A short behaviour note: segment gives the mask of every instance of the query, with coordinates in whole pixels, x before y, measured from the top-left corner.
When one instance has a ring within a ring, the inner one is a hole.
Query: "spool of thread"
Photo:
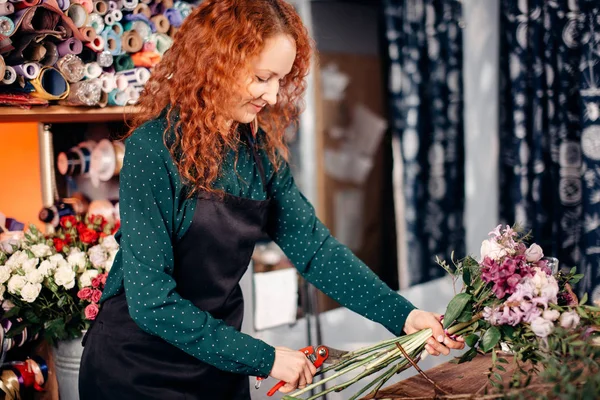
[[[88,43],[85,45],[96,52],[100,52],[104,50],[105,43],[103,38],[101,36],[97,36],[94,40]]]
[[[86,80],[75,83],[71,86],[71,90],[69,95],[67,98],[67,104],[73,105],[92,106],[96,105],[100,99],[101,88],[99,82],[96,80],[92,80],[88,81]]]
[[[76,27],[80,28],[86,25],[88,18],[88,14],[85,9],[81,4],[75,3],[69,6],[65,13],[73,22]]]
[[[114,25],[115,21],[116,22],[122,21],[123,15],[121,11],[117,9],[118,10],[113,10],[108,12],[104,17],[104,18],[106,25]]]
[[[108,94],[109,93],[117,88],[117,83],[115,74],[111,73],[103,73],[100,78],[101,86],[102,91]]]
[[[133,11],[134,14],[140,14],[145,16],[150,19],[151,17],[151,11],[148,5],[143,3],[139,3],[135,8]]]
[[[170,8],[165,11],[164,15],[169,21],[170,25],[171,25],[177,28],[181,26],[183,22],[183,18],[180,11],[179,10],[174,8]]]
[[[57,169],[61,175],[75,176],[88,174],[90,170],[91,160],[91,154],[95,145],[95,141],[88,144],[76,146],[65,152],[58,153],[57,162]]]
[[[36,78],[39,74],[40,72],[40,68],[39,64],[35,63],[25,63],[18,65],[14,66],[14,69],[17,74],[22,76],[27,79],[32,79]]]
[[[143,49],[143,41],[141,37],[137,31],[133,30],[132,31],[128,31],[121,37],[122,49],[127,53],[135,53]]]
[[[134,67],[133,61],[130,56],[126,54],[121,54],[123,55],[119,55],[114,58],[114,65],[115,69],[117,72],[127,70],[135,68]]]
[[[102,73],[102,69],[99,65],[98,63],[94,62],[90,63],[87,63],[85,67],[85,71],[84,75],[86,79],[95,79],[99,77]]]
[[[108,104],[111,106],[125,106],[127,103],[129,99],[127,93],[123,91],[117,89],[112,91],[112,92],[108,94]]]
[[[139,2],[138,0],[121,0],[121,5],[124,10],[128,11],[132,11],[135,9]]]
[[[124,29],[121,23],[119,22],[115,22],[111,27],[114,32],[120,37],[124,34]]]
[[[152,16],[151,20],[154,24],[158,33],[165,33],[165,34],[169,31],[170,25],[169,20],[163,15],[158,14],[160,15]]]
[[[1,83],[5,85],[9,85],[15,82],[17,78],[17,74],[13,67],[9,66],[5,66],[5,69],[3,77]]]
[[[0,35],[6,36],[10,36],[13,34],[15,27],[14,22],[7,16],[0,16]]]
[[[15,11],[14,5],[11,3],[0,3],[0,16],[6,16],[14,13]]]
[[[104,68],[110,67],[112,65],[113,61],[113,56],[107,51],[103,51],[97,54],[97,61],[100,66]]]
[[[93,27],[87,26],[85,27],[79,28],[79,29],[81,33],[84,37],[84,41],[87,42],[91,42],[97,36],[96,32]]]
[[[89,18],[89,24],[94,30],[97,34],[101,34],[105,27],[105,23],[104,19],[101,15],[94,13],[92,13]]]
[[[85,71],[85,66],[82,60],[75,55],[69,54],[61,58],[56,64],[58,69],[60,70],[67,80],[68,82],[73,83],[80,81],[84,77]]]
[[[71,37],[58,44],[57,48],[59,56],[62,57],[68,54],[72,54],[76,55],[81,53],[83,46],[82,42],[78,39]]]
[[[95,0],[93,4],[94,13],[98,15],[103,16],[108,12],[108,4],[106,1],[102,0]]]
[[[65,11],[70,7],[70,0],[57,0],[58,5],[60,9],[60,10]]]

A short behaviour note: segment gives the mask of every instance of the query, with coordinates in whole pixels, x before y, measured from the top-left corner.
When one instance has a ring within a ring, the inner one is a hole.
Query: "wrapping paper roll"
[[[40,72],[40,68],[39,64],[35,63],[24,63],[26,64],[22,64],[14,66],[14,69],[17,74],[22,76],[28,79],[33,79],[38,76]]]
[[[122,54],[122,48],[121,39],[113,30],[109,29],[105,29],[103,33],[103,37],[105,41],[105,46],[104,50],[108,51],[114,56]]]
[[[114,65],[115,69],[117,72],[127,70],[134,68],[133,60],[132,60],[131,56],[130,56],[126,54],[121,54],[123,55],[119,55],[114,58]]]
[[[127,104],[134,104],[138,101],[140,96],[140,92],[133,86],[128,86],[125,92],[128,98],[128,100]]]
[[[85,27],[80,28],[80,31],[85,38],[84,41],[86,42],[90,42],[94,40],[97,35],[96,31],[91,27],[87,26]]]
[[[6,67],[4,59],[0,54],[0,77],[4,77],[5,75]]]
[[[82,52],[83,45],[81,41],[72,37],[60,43],[57,47],[59,56],[62,57],[68,54],[74,54],[76,55]]]
[[[97,54],[97,61],[100,66],[104,68],[110,67],[113,63],[113,57],[111,53],[107,51],[103,51]]]
[[[87,14],[88,14],[92,13],[94,9],[92,0],[73,0],[73,2],[80,4],[83,6]]]
[[[130,21],[125,24],[125,31],[134,30],[138,32],[142,38],[144,42],[149,40],[152,34],[152,29],[148,23],[142,20],[137,20],[133,21]]]
[[[89,106],[93,106],[97,104],[100,99],[101,91],[100,83],[96,80],[87,80],[85,81],[78,82],[71,85],[71,89],[69,94],[66,100],[68,104],[75,105]]]
[[[14,13],[15,12],[15,8],[13,4],[11,3],[0,3],[0,16],[6,16]]]
[[[101,90],[106,93],[109,93],[114,90],[117,89],[117,83],[115,74],[111,73],[103,73],[100,77],[101,86]]]
[[[86,43],[86,46],[93,50],[97,52],[100,52],[104,50],[105,44],[104,38],[100,36],[97,36],[94,40],[88,43]]]
[[[151,11],[148,5],[143,3],[139,3],[135,8],[133,11],[134,14],[141,14],[147,17],[147,18],[151,18]]]
[[[125,91],[129,84],[127,77],[124,75],[117,74],[116,76],[115,74],[115,80],[116,88],[121,91]]]
[[[143,46],[143,41],[141,37],[137,31],[132,30],[125,32],[121,39],[122,47],[124,52],[130,53],[134,53],[142,50]]]
[[[135,69],[125,70],[117,73],[116,76],[126,76],[127,80],[129,86],[136,85],[142,85],[146,84],[149,79],[151,74],[149,70],[145,68],[133,68]]]
[[[85,65],[85,70],[84,75],[86,79],[94,79],[99,78],[102,73],[102,69],[97,62],[93,62]]]
[[[6,66],[5,69],[4,75],[2,80],[1,83],[5,85],[9,85],[15,82],[17,78],[17,74],[13,67],[9,66]]]
[[[70,6],[70,0],[57,0],[58,5],[60,9],[61,10],[66,11]]]
[[[74,83],[79,81],[84,78],[85,70],[85,66],[83,62],[80,58],[75,55],[70,54],[61,58],[57,63],[57,67],[62,73],[68,82]]]
[[[148,40],[156,44],[156,52],[162,55],[169,49],[172,44],[173,40],[168,35],[159,33],[154,33],[156,34],[152,34]]]
[[[104,17],[104,18],[106,25],[112,25],[117,22],[121,21],[123,17],[123,15],[121,11],[117,9],[118,10],[113,10],[108,12]]]
[[[128,103],[129,99],[129,98],[126,92],[117,89],[112,91],[112,92],[108,94],[108,104],[111,106],[124,106]]]
[[[120,37],[124,34],[125,31],[121,23],[119,22],[115,22],[111,27],[114,32]]]
[[[85,9],[81,4],[75,3],[69,6],[65,13],[73,22],[76,27],[80,28],[86,25],[88,20],[88,14]]]
[[[14,23],[9,17],[5,16],[0,16],[0,35],[5,36],[11,36],[14,32],[15,28],[15,24]]]
[[[46,52],[40,63],[45,66],[54,66],[59,58],[58,48],[55,43],[48,41],[44,41],[43,45],[46,51]]]
[[[164,16],[168,19],[170,24],[173,26],[178,28],[182,25],[183,19],[181,13],[178,9],[174,8],[170,8],[165,11]]]
[[[97,34],[101,34],[102,32],[105,28],[105,23],[104,19],[101,15],[94,13],[92,13],[89,18],[89,24],[94,30]]]
[[[139,3],[139,1],[137,0],[120,0],[121,5],[124,10],[128,11],[132,11],[136,8]]]
[[[30,81],[35,90],[32,94],[33,96],[47,100],[61,100],[67,97],[69,93],[69,85],[65,77],[60,72],[60,71],[52,67],[43,67],[37,77]]]
[[[163,15],[156,15],[151,18],[151,20],[154,24],[156,28],[156,32],[161,33],[165,33],[165,34],[169,31],[170,25],[169,20]]]
[[[95,0],[93,4],[94,13],[98,15],[103,16],[108,12],[108,4],[106,1],[102,0]]]

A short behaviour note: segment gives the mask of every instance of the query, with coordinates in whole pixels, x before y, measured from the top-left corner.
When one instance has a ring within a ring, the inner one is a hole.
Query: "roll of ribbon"
[[[127,11],[133,11],[135,8],[139,3],[139,1],[137,0],[121,0],[120,2],[123,9]]]
[[[117,88],[116,79],[116,78],[115,74],[111,73],[103,73],[100,78],[101,86],[101,90],[106,93],[110,93],[112,91]]]
[[[7,66],[6,65],[4,74],[1,83],[5,85],[9,85],[15,82],[17,77],[16,71],[15,71],[13,67],[9,66]]]
[[[112,10],[107,13],[104,18],[106,25],[112,25],[116,22],[118,22],[122,20],[123,16],[122,12],[119,10]]]
[[[105,29],[103,32],[103,37],[105,41],[105,46],[104,50],[109,51],[114,57],[122,53],[121,38],[113,31],[109,29]]]
[[[52,67],[43,67],[40,71],[39,75],[30,81],[35,90],[32,94],[33,96],[47,100],[61,100],[67,97],[69,93],[69,85],[65,77],[56,69]]]
[[[105,46],[105,42],[103,38],[101,36],[97,36],[94,40],[88,43],[85,45],[96,52],[100,52],[103,51]]]
[[[88,14],[85,9],[83,5],[75,3],[69,6],[65,13],[74,23],[75,27],[80,28],[86,25],[88,20]]]
[[[156,52],[143,51],[131,55],[132,61],[133,59],[134,66],[139,67],[143,67],[152,68],[161,61],[161,55]]]
[[[106,107],[108,104],[108,93],[104,92],[101,92],[100,100],[99,100],[97,105],[102,108]]]
[[[56,66],[60,70],[67,80],[69,82],[74,83],[79,81],[84,78],[85,68],[83,61],[75,55],[70,54],[63,57],[57,62]]]
[[[81,144],[72,148],[66,152],[59,153],[57,160],[57,169],[61,175],[75,176],[84,175],[90,172],[91,158],[91,154],[96,143],[92,141],[90,142],[85,142],[85,144]]]
[[[131,53],[135,53],[143,49],[143,41],[141,37],[137,31],[132,30],[125,32],[121,39],[122,47],[124,52]]]
[[[72,105],[93,106],[97,104],[100,98],[101,89],[98,80],[86,80],[75,83],[71,85],[71,89],[69,95],[66,100],[68,105]]]
[[[121,54],[123,55],[116,56],[114,59],[114,63],[115,69],[117,72],[125,70],[133,69],[134,65],[130,55],[125,54]]]
[[[118,74],[116,75],[115,76],[115,80],[116,88],[121,91],[125,91],[126,89],[129,85],[129,83],[126,76],[124,75]]]
[[[5,75],[6,67],[4,59],[0,54],[0,77],[4,77]]]
[[[40,62],[43,66],[51,66],[55,65],[59,58],[59,55],[57,47],[53,42],[47,41],[43,41],[43,45],[46,51],[44,56]]]
[[[97,34],[101,34],[105,27],[105,23],[104,18],[100,15],[95,13],[91,13],[89,19],[89,23],[90,25],[94,30]]]
[[[83,45],[81,41],[75,38],[71,37],[60,43],[59,43],[57,47],[59,56],[61,57],[69,54],[73,54],[75,55],[80,54],[83,48]]]
[[[108,181],[115,175],[117,163],[115,149],[111,141],[104,139],[99,142],[92,152],[90,171],[90,176],[93,182],[96,181]],[[110,95],[109,96],[109,105],[111,100]]]
[[[143,51],[146,52],[155,52],[156,50],[156,44],[152,42],[145,42],[143,47]]]
[[[14,66],[14,69],[17,74],[22,76],[26,78],[27,79],[33,79],[38,76],[40,72],[40,68],[39,64],[35,63],[24,63],[26,64],[22,64]]]
[[[175,1],[174,5],[173,7],[177,9],[181,12],[183,19],[187,18],[191,13],[193,9],[192,5],[186,2],[182,1]]]
[[[151,16],[151,11],[148,5],[143,3],[139,3],[135,8],[133,11],[134,14],[140,14],[145,16],[148,18],[152,17]]]
[[[175,27],[180,27],[183,21],[183,18],[180,11],[179,10],[174,8],[170,8],[165,11],[164,16],[168,19],[170,24]]]
[[[128,86],[125,92],[128,98],[128,103],[126,104],[136,104],[140,96],[140,92],[133,86]]]
[[[124,29],[121,23],[119,22],[115,22],[111,27],[114,32],[120,37],[124,34]]]
[[[15,28],[15,24],[14,23],[9,17],[5,16],[0,16],[0,35],[5,36],[11,36],[14,32]]]
[[[88,14],[92,13],[94,9],[92,0],[74,0],[72,1],[82,5],[84,8],[87,14]]]
[[[0,16],[6,16],[14,13],[15,11],[14,5],[11,3],[0,3]]]
[[[103,16],[108,12],[108,4],[106,1],[102,0],[95,0],[93,4],[94,12],[94,13],[98,15]]]
[[[108,3],[108,10],[110,11],[120,9],[118,2],[113,0],[109,0]]]
[[[155,33],[150,36],[149,41],[155,43],[156,47],[156,52],[157,52],[161,55],[162,55],[169,49],[172,44],[173,40],[168,36],[164,34],[159,33]]]
[[[94,79],[99,78],[102,73],[102,69],[97,62],[92,62],[85,65],[85,71],[84,75],[86,79]]]
[[[108,94],[108,104],[111,106],[125,106],[127,103],[129,99],[125,91],[122,91],[117,89]]]
[[[169,20],[163,15],[159,14],[151,18],[151,20],[154,24],[158,33],[165,33],[165,34],[169,31],[170,25]]]
[[[80,32],[81,32],[85,39],[84,40],[85,42],[89,42],[93,41],[96,38],[97,34],[93,27],[87,26],[85,27],[79,28]]]
[[[59,10],[65,11],[68,9],[71,3],[70,4],[70,0],[57,0],[58,6],[61,9]]]
[[[125,24],[125,31],[132,30],[136,30],[140,35],[144,41],[148,41],[152,34],[152,30],[149,24],[142,20],[137,20],[133,21],[130,21]]]
[[[128,85],[132,86],[135,85],[142,85],[146,84],[150,77],[150,71],[145,68],[133,68],[135,69],[125,70],[117,73],[116,76],[125,76],[127,79]]]
[[[107,51],[103,51],[97,54],[97,61],[100,66],[104,68],[109,67],[112,65],[113,61],[113,56]]]

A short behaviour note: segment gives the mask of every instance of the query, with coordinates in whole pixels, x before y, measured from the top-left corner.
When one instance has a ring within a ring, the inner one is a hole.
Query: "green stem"
[[[453,335],[457,332],[465,328],[469,327],[483,317],[483,313],[478,313],[477,315],[473,317],[470,321],[459,323],[447,329],[448,333],[448,334]]]
[[[475,298],[479,294],[480,290],[481,290],[488,284],[482,281],[479,287],[473,292],[472,296]]]
[[[355,400],[364,393],[368,391],[368,390],[379,382],[381,381],[385,382],[386,381],[392,376],[393,376],[396,370],[397,366],[393,366],[393,367],[389,369],[377,378],[367,385],[360,390],[349,399],[350,400]]]

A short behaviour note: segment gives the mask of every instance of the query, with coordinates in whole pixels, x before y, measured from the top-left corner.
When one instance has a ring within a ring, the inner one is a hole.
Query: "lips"
[[[249,103],[256,111],[257,112],[261,111],[264,106],[265,105],[260,105],[260,106],[253,103]]]

